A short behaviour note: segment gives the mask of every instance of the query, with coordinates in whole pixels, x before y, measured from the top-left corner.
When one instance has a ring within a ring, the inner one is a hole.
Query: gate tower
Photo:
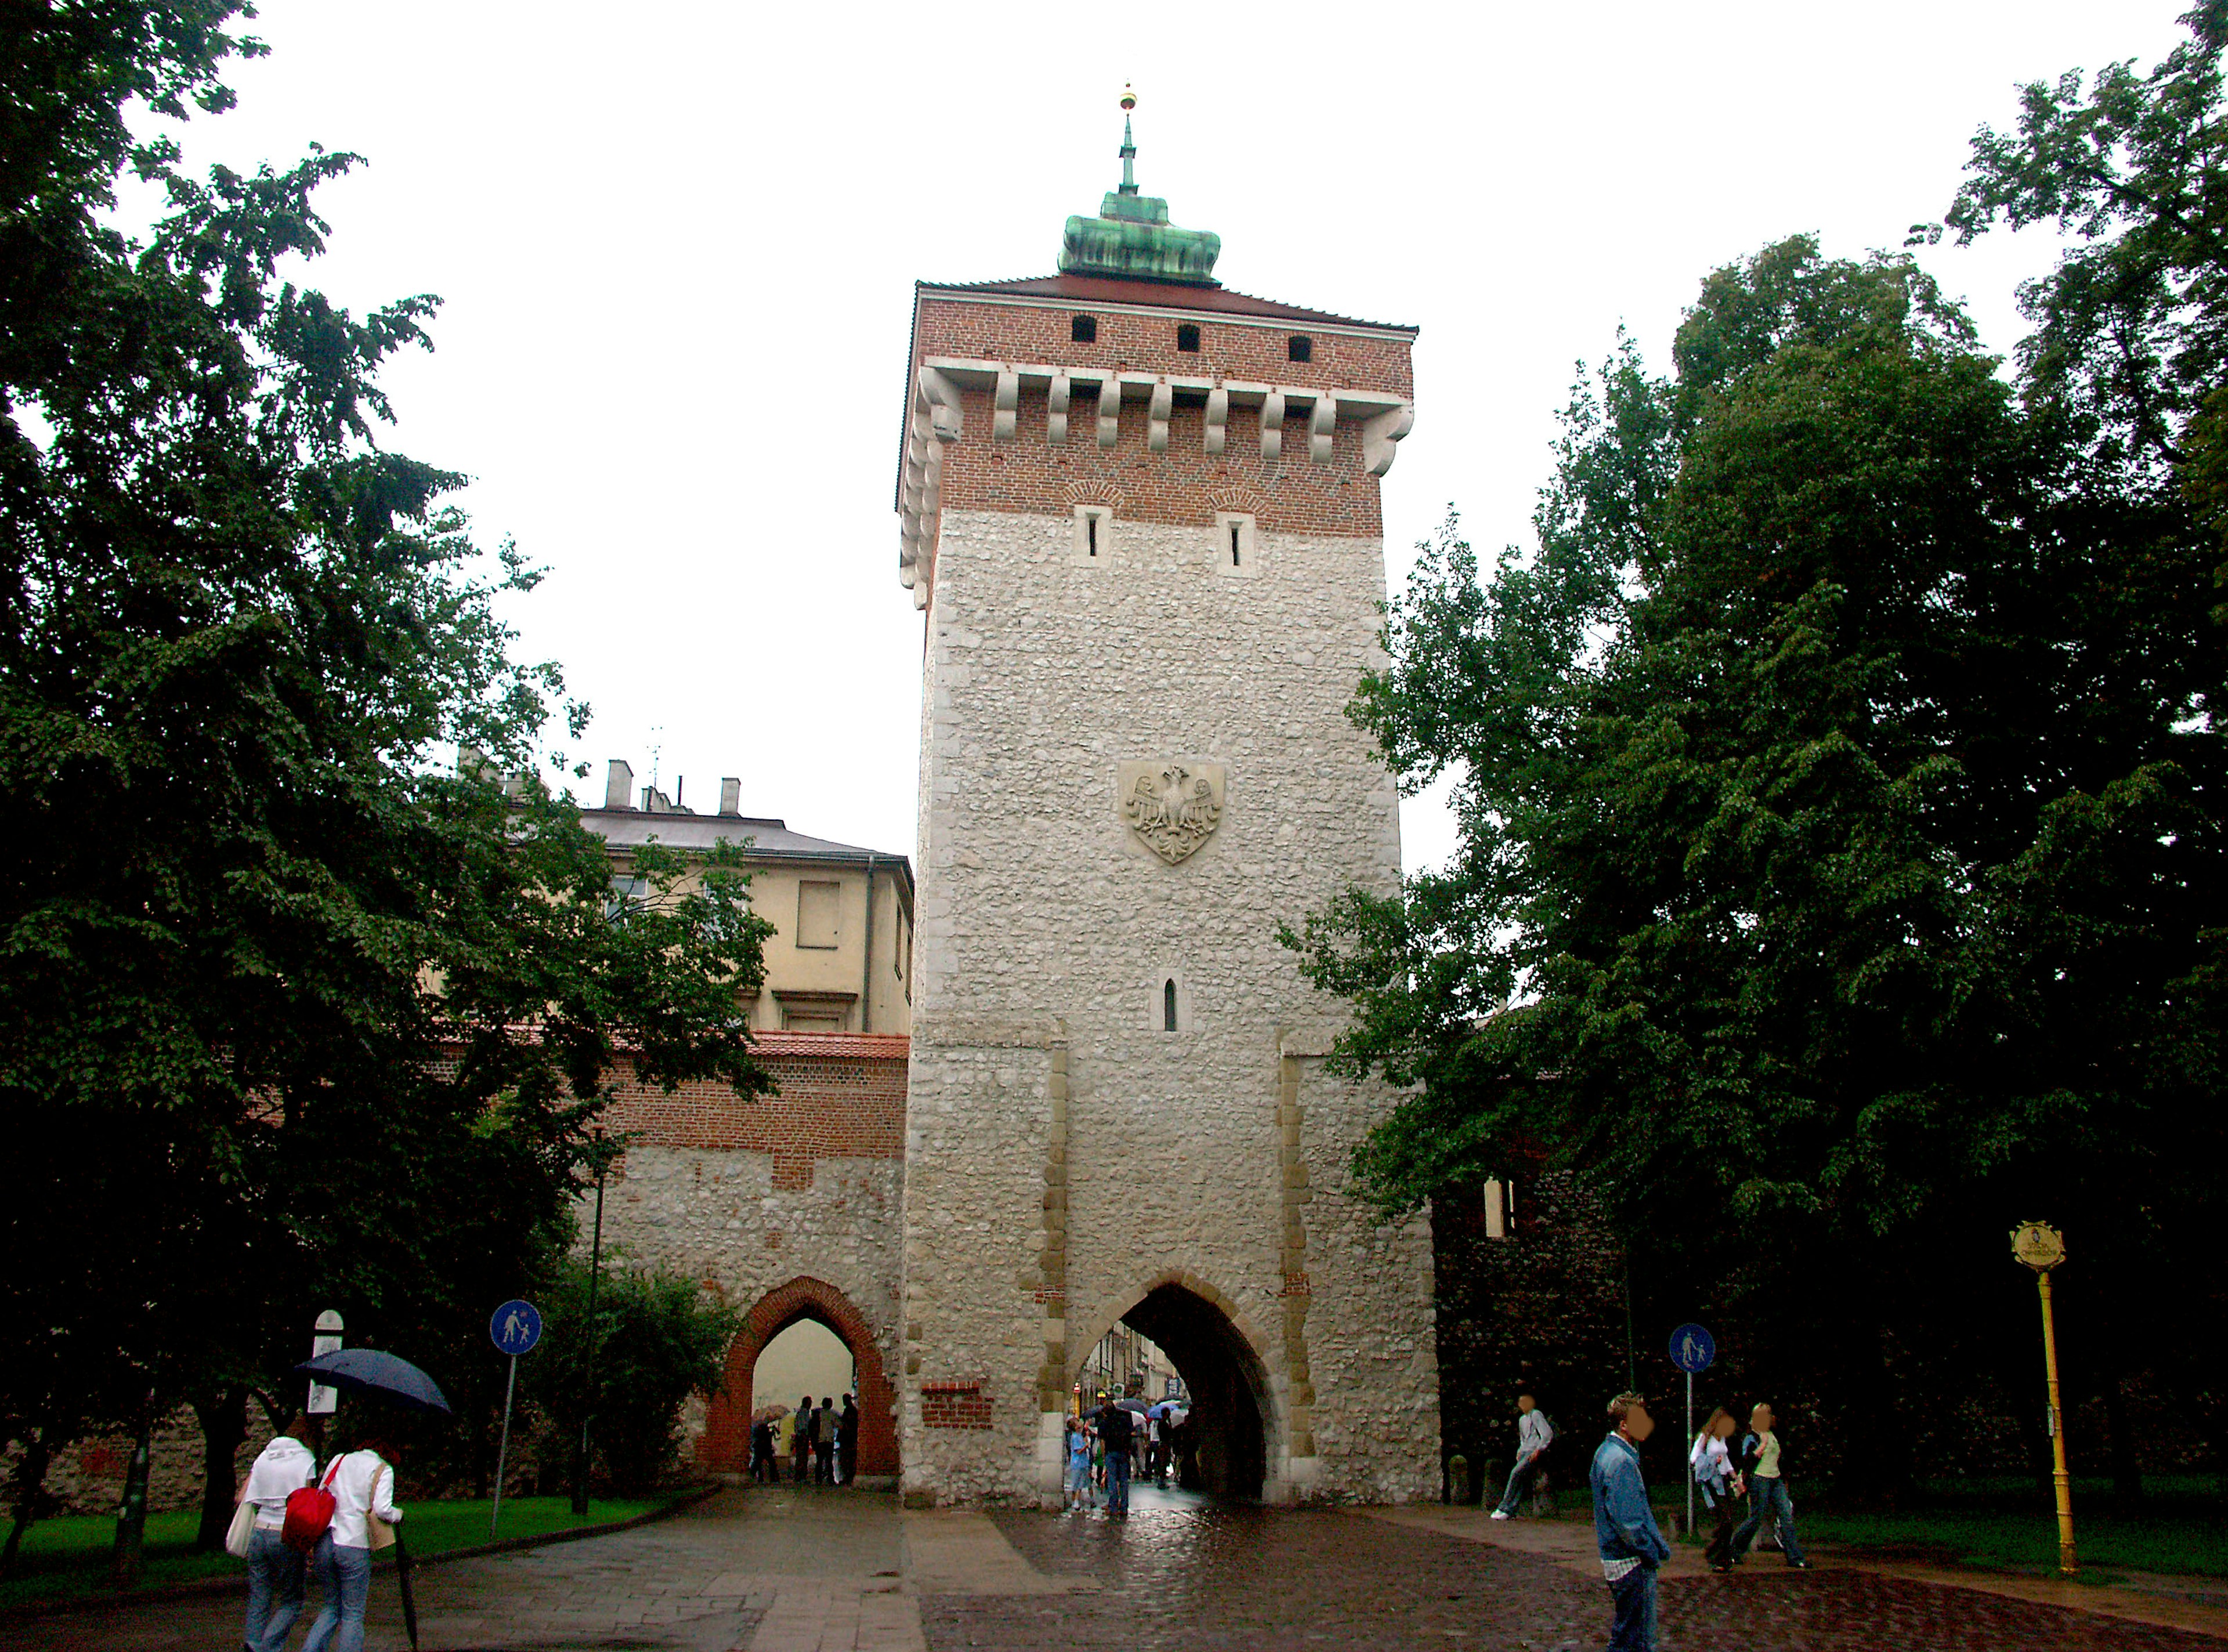
[[[1368,323],[1233,293],[1213,278],[1219,238],[1169,225],[1165,201],[1138,194],[1125,115],[1123,182],[1094,217],[1070,218],[1056,276],[964,285],[917,284],[902,469],[900,577],[925,613],[915,1005],[907,1094],[900,1411],[904,1485],[912,1501],[1058,1500],[1061,1419],[1085,1356],[1120,1322],[1161,1345],[1194,1394],[1191,1477],[1200,1485],[1268,1499],[1397,1501],[1438,1494],[1438,1426],[1430,1243],[1424,1221],[1385,1225],[1342,1193],[1349,1151],[1390,1099],[1321,1071],[1341,1011],[1306,984],[1275,932],[1351,884],[1389,893],[1399,874],[1396,789],[1344,710],[1378,649],[1384,573],[1379,486],[1412,420],[1412,328]]]

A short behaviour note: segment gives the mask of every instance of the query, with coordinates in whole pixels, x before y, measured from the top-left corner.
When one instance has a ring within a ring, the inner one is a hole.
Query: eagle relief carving
[[[1132,762],[1121,763],[1118,776],[1121,812],[1136,835],[1163,861],[1173,865],[1189,857],[1217,829],[1223,809],[1226,768],[1218,763],[1174,759],[1154,762]]]

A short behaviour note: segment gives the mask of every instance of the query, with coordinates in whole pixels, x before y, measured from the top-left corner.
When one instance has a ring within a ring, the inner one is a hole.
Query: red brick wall
[[[899,1158],[903,1156],[908,1040],[905,1036],[835,1033],[763,1033],[757,1036],[758,1059],[779,1088],[774,1096],[746,1100],[716,1081],[685,1083],[671,1094],[633,1078],[630,1065],[614,1080],[615,1103],[604,1117],[611,1131],[637,1132],[645,1145],[685,1148],[762,1151],[773,1158],[773,1187],[786,1190],[811,1187],[815,1160],[832,1158]]]
[[[959,1382],[923,1382],[922,1387],[922,1410],[924,1427],[987,1431],[992,1427],[990,1400],[982,1394],[979,1384]]]
[[[1174,406],[1165,453],[1149,452],[1148,405],[1141,399],[1124,403],[1116,448],[1100,448],[1096,438],[1096,399],[1078,399],[1072,408],[1069,441],[1057,448],[1047,443],[1047,397],[1044,390],[1024,390],[1018,403],[1015,439],[993,442],[991,392],[964,392],[964,434],[944,450],[940,502],[944,509],[1006,511],[1067,516],[1075,502],[1111,503],[1117,519],[1213,527],[1217,509],[1251,510],[1263,532],[1380,537],[1382,522],[1379,479],[1366,473],[1359,425],[1344,419],[1335,428],[1332,460],[1318,466],[1309,456],[1309,417],[1305,411],[1286,416],[1281,461],[1272,465],[1259,456],[1260,408],[1233,405],[1227,415],[1226,451],[1212,457],[1204,452],[1204,405]],[[1243,501],[1210,498],[1216,493],[1244,494]]]
[[[1185,311],[1184,320],[1200,328],[1200,351],[1188,354],[1175,349],[1177,321],[1174,316],[1081,303],[1042,307],[930,296],[920,300],[916,364],[932,355],[1221,379],[1294,386],[1368,390],[1412,398],[1412,340],[1405,335],[1370,335],[1332,333],[1306,321],[1236,322],[1208,311]],[[1096,318],[1096,341],[1081,344],[1072,340],[1072,317],[1081,313]],[[1312,341],[1311,360],[1303,363],[1289,360],[1288,339],[1296,334]],[[1184,311],[1181,288],[1170,290],[1168,309]]]
[[[894,1389],[883,1374],[879,1344],[861,1313],[837,1288],[820,1279],[802,1276],[765,1295],[753,1306],[729,1350],[725,1385],[707,1407],[706,1428],[697,1441],[697,1462],[708,1472],[745,1473],[748,1470],[751,1399],[755,1362],[768,1343],[790,1326],[809,1317],[826,1326],[845,1342],[856,1363],[858,1406],[861,1415],[856,1467],[860,1474],[895,1475],[899,1464]]]

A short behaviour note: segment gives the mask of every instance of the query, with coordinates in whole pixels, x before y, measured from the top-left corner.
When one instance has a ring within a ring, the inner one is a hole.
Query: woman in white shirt
[[[321,1608],[301,1652],[362,1652],[370,1570],[370,1519],[375,1518],[392,1526],[404,1516],[393,1502],[395,1450],[383,1439],[371,1438],[357,1450],[332,1457],[320,1483],[336,1501],[330,1528],[319,1540],[312,1559],[324,1595]]]
[[[1731,1571],[1734,1500],[1741,1494],[1740,1477],[1734,1468],[1727,1443],[1737,1425],[1730,1413],[1721,1406],[1713,1410],[1690,1450],[1689,1470],[1706,1506],[1715,1517],[1715,1528],[1706,1545],[1706,1556],[1713,1570],[1722,1572]]]
[[[298,1413],[256,1457],[242,1485],[238,1501],[254,1504],[253,1527],[246,1555],[249,1588],[243,1643],[247,1652],[280,1652],[304,1603],[305,1558],[281,1540],[285,1501],[291,1492],[312,1483],[316,1474],[316,1458],[303,1441],[308,1438],[309,1419]]]

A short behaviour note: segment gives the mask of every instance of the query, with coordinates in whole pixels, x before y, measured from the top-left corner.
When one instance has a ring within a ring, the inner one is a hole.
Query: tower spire
[[[1123,163],[1123,178],[1117,193],[1133,196],[1139,193],[1134,173],[1134,161],[1136,151],[1131,129],[1130,112],[1136,107],[1136,99],[1131,86],[1126,82],[1119,104],[1124,113],[1124,141],[1118,154]]]

